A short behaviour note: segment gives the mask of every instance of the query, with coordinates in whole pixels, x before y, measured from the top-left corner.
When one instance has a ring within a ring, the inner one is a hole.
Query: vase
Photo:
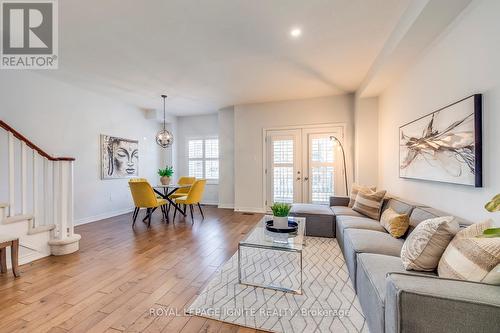
[[[160,178],[160,181],[162,185],[169,185],[171,181],[171,177],[165,176],[164,176]]]
[[[273,225],[275,228],[284,229],[288,227],[288,216],[282,217],[273,216]]]

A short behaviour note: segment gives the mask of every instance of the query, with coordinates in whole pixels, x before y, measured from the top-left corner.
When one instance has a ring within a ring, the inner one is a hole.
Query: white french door
[[[279,130],[277,131],[268,131],[266,138],[266,148],[268,165],[266,171],[268,182],[266,198],[270,205],[275,202],[282,202],[289,203],[302,201],[300,180],[301,166],[301,130]]]
[[[334,144],[330,137],[334,136],[343,141],[343,127],[326,127],[324,128],[308,128],[302,130],[303,145],[307,147],[303,155],[304,167],[304,171],[303,192],[304,202],[319,204],[329,204],[329,197],[337,193],[342,193],[343,183],[342,155]]]
[[[334,136],[343,142],[343,127],[337,126],[311,127],[281,130],[266,130],[266,205],[270,206],[275,202],[297,202],[323,204],[328,204],[330,196],[336,193],[343,193],[344,183],[342,164],[342,154],[329,137]]]

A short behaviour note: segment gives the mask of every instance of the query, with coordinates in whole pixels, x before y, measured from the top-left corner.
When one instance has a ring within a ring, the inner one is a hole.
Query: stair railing
[[[73,182],[73,166],[75,159],[70,157],[54,157],[50,155],[0,119],[0,127],[7,132],[8,203],[0,204],[0,223],[4,224],[27,220],[29,224],[27,234],[33,234],[46,231],[52,231],[49,243],[52,254],[59,255],[71,253],[77,250],[80,236],[74,233],[73,202],[74,195]],[[18,202],[19,196],[15,196],[20,191],[20,202]],[[31,207],[28,198],[29,194],[31,197]],[[20,150],[15,150],[20,144]],[[20,153],[20,159],[16,153]],[[28,174],[31,167],[31,175]]]

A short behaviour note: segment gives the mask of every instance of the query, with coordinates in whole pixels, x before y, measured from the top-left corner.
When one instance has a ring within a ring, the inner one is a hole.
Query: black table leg
[[[186,216],[186,212],[181,209],[174,201],[169,198],[169,196],[176,192],[178,189],[179,188],[174,188],[174,189],[166,194],[164,194],[156,189],[154,189],[155,192],[170,203],[174,208],[175,210],[180,212],[183,216]]]

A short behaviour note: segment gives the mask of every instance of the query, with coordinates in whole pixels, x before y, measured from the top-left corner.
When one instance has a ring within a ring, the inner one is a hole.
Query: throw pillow
[[[380,221],[381,224],[393,237],[398,238],[402,237],[408,229],[409,225],[409,216],[406,214],[400,214],[395,211],[389,207],[382,214]]]
[[[366,216],[379,221],[382,206],[386,192],[385,190],[381,191],[368,193],[368,192],[359,191],[357,195],[352,209]]]
[[[354,184],[356,183],[353,183],[351,189],[350,195],[350,199],[348,205],[349,208],[352,208],[354,204],[356,198],[359,191],[370,192],[374,192],[376,191],[376,187],[374,186],[370,187]]]
[[[439,263],[438,270],[438,275],[441,277],[495,284],[500,284],[500,238],[477,238],[484,230],[493,227],[493,221],[489,220],[484,222],[472,225],[458,232],[445,251]]]
[[[439,217],[426,220],[417,225],[415,229],[410,234],[404,243],[401,252],[401,257],[403,265],[406,270],[427,271],[433,271],[437,268],[440,258],[448,245],[459,229],[459,225],[452,216],[446,216],[444,217]]]
[[[488,284],[499,285],[500,285],[500,264],[498,264],[495,268],[486,275],[482,281],[483,282]]]

